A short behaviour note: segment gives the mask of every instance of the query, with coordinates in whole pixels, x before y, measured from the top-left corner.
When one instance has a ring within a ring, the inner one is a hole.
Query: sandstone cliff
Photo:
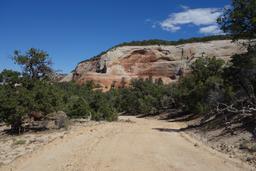
[[[189,72],[189,66],[196,58],[203,57],[214,57],[223,59],[227,61],[229,60],[231,56],[237,53],[241,53],[247,51],[237,43],[233,43],[229,40],[217,40],[201,43],[189,43],[175,46],[167,45],[137,46],[127,46],[117,47],[112,49],[100,56],[96,58],[79,63],[73,73],[62,81],[68,81],[73,80],[79,84],[83,84],[87,81],[93,81],[100,86],[103,90],[107,90],[111,88],[111,86],[118,87],[128,85],[132,79],[145,78],[151,77],[155,80],[161,78],[165,84],[171,83],[177,81],[180,76]]]

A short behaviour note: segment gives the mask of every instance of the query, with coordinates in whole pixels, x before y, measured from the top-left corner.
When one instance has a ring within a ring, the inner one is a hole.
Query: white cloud
[[[204,27],[211,26],[215,26],[217,18],[222,14],[222,10],[218,8],[204,8],[190,9],[189,7],[185,7],[184,10],[185,11],[170,14],[168,18],[161,22],[160,23],[161,28],[167,31],[175,32],[179,30],[180,30],[182,25],[191,24],[198,26],[206,26]],[[207,29],[206,28],[202,30],[204,31]]]
[[[164,22],[160,23],[160,24],[162,28],[163,29],[167,31],[175,32],[181,29],[181,27],[179,26],[177,26],[169,22]]]
[[[199,32],[203,34],[212,34],[216,35],[219,34],[223,34],[223,33],[217,25],[211,25],[209,26],[208,26],[200,28]]]
[[[184,5],[180,5],[181,8],[185,10],[188,10],[190,8],[188,6]]]

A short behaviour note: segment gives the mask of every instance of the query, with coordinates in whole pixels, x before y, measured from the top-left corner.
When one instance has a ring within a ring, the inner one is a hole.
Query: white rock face
[[[73,80],[73,74],[71,73],[66,76],[61,80],[59,81],[62,82],[69,82]]]
[[[182,52],[182,48],[184,52],[184,57],[191,56],[193,53],[195,57],[201,57],[203,52],[204,53],[206,54],[204,56],[212,57],[214,56],[223,58],[232,56],[233,55],[242,51],[239,49],[243,47],[238,44],[239,43],[233,43],[229,40],[220,40],[218,41],[212,41],[201,43],[191,43],[175,46],[161,46],[163,45],[157,46],[158,45],[150,46],[129,46],[119,47],[111,50],[105,54],[101,56],[102,61],[106,59],[113,62],[121,60],[119,59],[127,56],[133,52],[137,50],[152,50],[157,53],[158,57],[164,56],[174,60],[180,60],[181,58]],[[245,50],[244,48],[243,51]]]
[[[83,84],[87,81],[93,81],[101,85],[103,89],[108,89],[112,86],[118,87],[122,84],[128,84],[131,79],[138,78],[145,78],[152,77],[153,79],[157,79],[161,78],[166,84],[178,81],[177,72],[181,69],[183,69],[185,73],[189,71],[189,65],[195,60],[200,57],[214,57],[223,59],[227,62],[232,55],[246,52],[246,49],[242,47],[239,43],[233,43],[229,40],[220,40],[216,41],[212,41],[201,43],[190,43],[174,46],[165,46],[161,45],[147,46],[126,46],[114,48],[101,56],[97,59],[80,63],[76,68],[73,74],[63,79],[69,81],[71,78],[80,84]],[[107,69],[106,73],[98,72],[97,68],[102,69],[105,65]]]

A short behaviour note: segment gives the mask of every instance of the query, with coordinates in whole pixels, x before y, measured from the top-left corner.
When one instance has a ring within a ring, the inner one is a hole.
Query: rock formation
[[[73,80],[79,84],[83,84],[87,81],[93,81],[97,84],[104,90],[109,90],[112,86],[116,87],[127,86],[132,79],[145,78],[151,77],[155,80],[161,78],[165,84],[168,84],[177,81],[180,76],[189,72],[189,66],[196,58],[203,57],[214,57],[223,59],[227,62],[231,56],[237,53],[241,53],[247,51],[237,43],[233,43],[229,40],[217,40],[201,43],[189,43],[175,46],[169,45],[136,46],[127,46],[117,47],[112,49],[100,56],[96,58],[79,63],[73,73],[62,81],[69,81]]]

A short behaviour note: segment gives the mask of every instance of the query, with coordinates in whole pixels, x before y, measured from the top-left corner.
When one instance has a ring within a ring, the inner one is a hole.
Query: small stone
[[[250,162],[252,159],[249,157],[247,157],[246,160],[248,162]]]
[[[47,138],[40,137],[35,140],[40,143],[44,143],[48,141],[48,138]]]
[[[29,144],[34,143],[37,141],[37,138],[34,138],[29,140]]]
[[[66,165],[66,167],[69,167],[73,165],[69,163],[69,164]]]

